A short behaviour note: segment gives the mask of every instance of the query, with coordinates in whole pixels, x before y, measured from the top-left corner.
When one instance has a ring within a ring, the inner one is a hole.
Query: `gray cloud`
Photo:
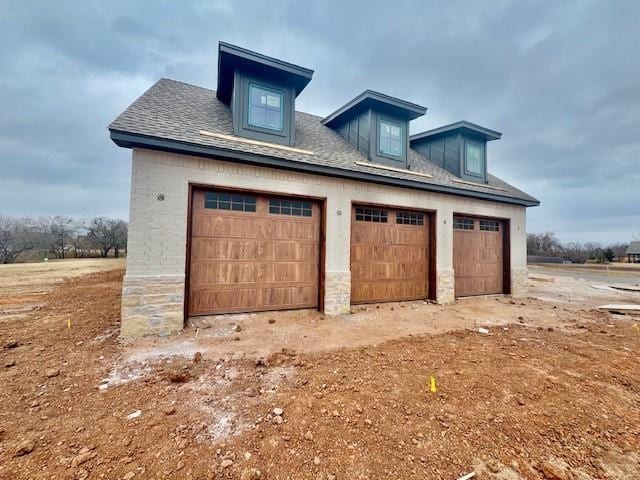
[[[640,214],[637,209],[640,180],[640,43],[637,39],[638,2],[532,2],[524,1],[464,2],[409,2],[401,0],[378,5],[371,2],[227,2],[0,2],[0,106],[0,212],[6,214],[108,214],[127,218],[131,153],[110,143],[106,126],[122,110],[161,76],[215,88],[218,39],[234,43],[316,69],[314,80],[298,99],[298,109],[322,115],[330,112],[368,87],[428,106],[428,115],[414,122],[414,132],[464,118],[503,132],[503,139],[489,144],[489,170],[541,199],[544,205],[528,210],[529,231],[554,230],[565,240],[625,241],[640,230]]]

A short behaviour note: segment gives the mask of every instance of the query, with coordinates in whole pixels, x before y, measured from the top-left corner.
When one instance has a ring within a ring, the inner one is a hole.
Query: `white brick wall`
[[[512,278],[520,296],[526,293],[526,282],[522,282],[522,271],[526,272],[526,249],[525,208],[516,206],[443,194],[417,191],[369,183],[285,171],[262,167],[245,166],[222,161],[144,150],[134,150],[133,155],[129,239],[126,280],[139,282],[165,276],[185,276],[188,196],[188,184],[192,183],[270,191],[275,193],[307,195],[327,198],[326,293],[326,308],[328,313],[337,313],[349,308],[350,280],[350,211],[352,202],[365,202],[436,210],[436,265],[438,272],[438,301],[445,303],[453,300],[453,239],[452,220],[453,212],[507,218],[511,220],[511,256]],[[157,199],[158,194],[165,194],[164,202]]]

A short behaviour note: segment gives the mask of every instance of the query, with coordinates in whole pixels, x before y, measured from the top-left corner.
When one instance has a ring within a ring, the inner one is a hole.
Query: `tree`
[[[64,259],[65,255],[65,250],[70,246],[68,243],[71,238],[74,237],[77,230],[77,224],[72,218],[65,216],[54,216],[52,217],[41,217],[38,219],[39,227],[47,251],[56,257]]]
[[[14,263],[21,253],[41,247],[42,239],[36,224],[31,220],[26,218],[0,217],[0,264]]]
[[[126,248],[127,238],[127,225],[125,221],[111,219],[103,217],[97,217],[92,219],[87,227],[87,237],[94,241],[100,251],[103,258],[108,256],[109,252],[115,248],[115,257],[119,256],[119,249]]]
[[[560,242],[557,238],[554,232],[546,232],[538,234],[532,233],[527,235],[527,251],[528,255],[555,256],[562,256],[563,252],[563,248]]]

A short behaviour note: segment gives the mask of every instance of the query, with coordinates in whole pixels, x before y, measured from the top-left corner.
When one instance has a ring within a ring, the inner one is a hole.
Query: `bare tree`
[[[72,218],[64,216],[54,216],[52,217],[39,217],[38,222],[39,226],[47,251],[56,257],[64,259],[66,249],[71,246],[67,243],[74,235],[76,231],[76,224]]]
[[[27,218],[0,217],[0,263],[6,264],[15,262],[19,255],[25,252],[41,247],[42,239],[37,227],[33,221]]]
[[[563,246],[557,238],[554,232],[545,232],[539,234],[531,233],[527,235],[527,253],[530,255],[553,256],[562,256],[563,252]]]
[[[102,257],[107,257],[111,250],[115,249],[114,255],[117,257],[121,248],[126,248],[127,238],[127,225],[125,221],[111,219],[103,217],[97,217],[92,219],[87,227],[88,231],[88,237],[94,241],[100,250]]]

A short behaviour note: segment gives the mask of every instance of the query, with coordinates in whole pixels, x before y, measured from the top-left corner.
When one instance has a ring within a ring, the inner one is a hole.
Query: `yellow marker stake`
[[[432,393],[437,393],[436,382],[435,378],[432,374],[430,377],[430,392]]]
[[[71,327],[71,319],[69,318],[67,322],[68,328],[69,330]]]

